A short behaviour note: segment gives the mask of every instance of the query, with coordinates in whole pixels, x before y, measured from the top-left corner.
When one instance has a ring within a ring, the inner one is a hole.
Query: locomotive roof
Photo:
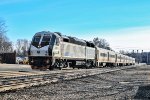
[[[54,34],[52,32],[48,31],[40,31],[42,32],[38,32],[34,35],[38,35],[47,34]]]
[[[64,38],[69,39],[67,36],[63,35],[60,37]]]

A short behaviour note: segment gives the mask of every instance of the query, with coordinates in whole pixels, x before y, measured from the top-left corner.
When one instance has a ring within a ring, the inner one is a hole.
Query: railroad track
[[[71,70],[54,71],[44,72],[0,72],[0,92],[4,92],[8,91],[13,90],[24,88],[27,88],[32,86],[36,86],[43,85],[49,83],[61,82],[61,81],[65,80],[69,80],[79,78],[85,77],[89,76],[94,75],[105,73],[117,71],[137,67],[137,65],[135,66],[129,66],[113,68],[104,68],[88,69]]]

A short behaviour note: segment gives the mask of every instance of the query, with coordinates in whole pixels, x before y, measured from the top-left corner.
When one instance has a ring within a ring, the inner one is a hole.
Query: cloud
[[[106,36],[106,40],[110,43],[110,45],[113,49],[118,51],[121,50],[128,50],[126,51],[139,50],[150,51],[150,43],[149,45],[150,37],[150,26],[145,26],[147,27],[137,27],[125,29],[119,30],[112,33],[115,35],[110,36]]]
[[[110,45],[110,46],[113,50],[118,51],[123,50],[131,52],[134,50],[139,50],[140,53],[143,49],[146,53],[146,51],[150,51],[150,26],[147,26],[143,27],[135,27],[122,29],[116,30],[102,31],[92,32],[90,32],[94,34],[89,34],[85,36],[86,35],[80,36],[77,37],[83,38],[90,41],[94,39],[93,38],[97,37],[102,38],[107,40]]]

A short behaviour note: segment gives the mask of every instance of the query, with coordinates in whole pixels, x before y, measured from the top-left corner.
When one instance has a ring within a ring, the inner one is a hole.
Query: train
[[[135,58],[130,57],[126,55],[121,54],[111,50],[108,50],[98,47],[92,43],[92,42],[81,39],[74,37],[63,35],[59,32],[41,31],[42,32],[38,32],[34,35],[29,48],[28,53],[29,64],[30,64],[32,69],[47,69],[52,70],[55,68],[56,68],[60,69],[69,67],[76,68],[81,68],[79,67],[85,68],[104,67],[111,66],[109,67],[120,66],[134,65],[135,63]]]

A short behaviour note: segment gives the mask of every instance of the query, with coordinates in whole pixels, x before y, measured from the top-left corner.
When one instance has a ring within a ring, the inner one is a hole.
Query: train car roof
[[[111,51],[103,48],[102,48],[97,47],[98,50],[108,51],[106,52]]]
[[[76,41],[80,41],[81,42],[86,43],[83,39],[79,39],[75,37],[73,37]]]

